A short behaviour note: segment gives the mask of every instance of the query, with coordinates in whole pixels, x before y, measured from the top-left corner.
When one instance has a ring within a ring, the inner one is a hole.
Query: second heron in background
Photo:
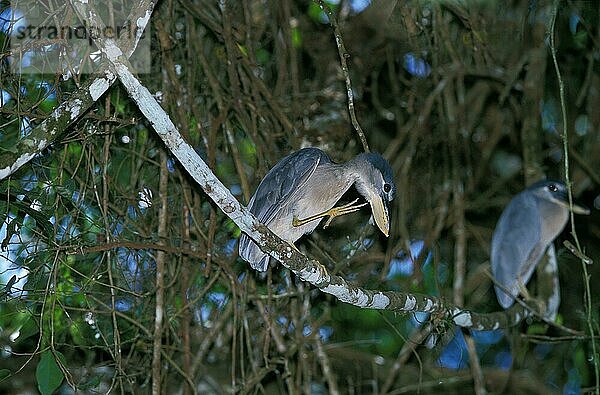
[[[491,265],[497,299],[503,308],[508,308],[514,303],[515,299],[530,279],[536,266],[553,240],[561,233],[568,221],[569,215],[569,201],[565,184],[559,181],[545,180],[533,184],[513,198],[503,212],[497,224],[492,238],[491,255]],[[573,203],[573,212],[580,214],[589,214],[589,209]]]

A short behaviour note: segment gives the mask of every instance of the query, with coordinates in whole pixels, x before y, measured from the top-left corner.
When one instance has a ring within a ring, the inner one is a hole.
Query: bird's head
[[[353,169],[356,174],[357,178],[355,185],[359,193],[364,196],[371,206],[372,213],[374,220],[378,227],[386,237],[389,236],[390,221],[389,214],[388,203],[392,201],[396,192],[396,187],[394,182],[392,169],[388,162],[378,153],[364,153],[357,156],[353,161]]]
[[[568,191],[566,186],[563,182],[555,180],[543,180],[531,185],[528,189],[534,193],[537,197],[566,208],[569,209]],[[590,210],[585,206],[574,201],[572,207],[572,211],[577,214],[582,214],[586,215],[590,214]]]

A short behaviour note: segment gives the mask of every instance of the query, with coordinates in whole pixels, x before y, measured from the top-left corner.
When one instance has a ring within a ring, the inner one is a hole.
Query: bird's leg
[[[293,218],[292,225],[295,227],[301,226],[305,224],[324,217],[329,217],[323,227],[326,228],[331,222],[333,218],[346,214],[357,211],[369,203],[365,203],[357,205],[354,204],[359,200],[355,198],[355,200],[347,204],[337,207],[331,209],[321,213],[308,217],[304,219],[298,219],[295,215]]]
[[[544,315],[544,311],[547,309],[545,303],[540,300],[533,297],[529,292],[522,281],[519,275],[518,282],[519,291],[523,298],[525,302],[529,304],[533,303],[537,308],[537,312],[541,315]]]
[[[529,293],[527,289],[523,283],[520,276],[519,276],[518,280],[518,284],[519,292],[523,297],[526,300],[524,301],[528,301],[534,299]]]
[[[323,226],[324,228],[328,227],[331,222],[335,217],[343,215],[357,211],[361,208],[367,205],[369,203],[364,203],[356,205],[355,204],[359,199],[355,199],[355,200],[345,205],[333,208],[327,212],[329,217]]]

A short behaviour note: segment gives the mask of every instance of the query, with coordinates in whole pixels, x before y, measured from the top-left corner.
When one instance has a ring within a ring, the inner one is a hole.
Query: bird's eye
[[[392,188],[391,185],[386,183],[385,185],[384,183],[384,190],[387,194],[388,193],[391,191]]]
[[[558,191],[558,187],[554,184],[550,184],[549,183],[548,188],[551,192],[556,192]]]

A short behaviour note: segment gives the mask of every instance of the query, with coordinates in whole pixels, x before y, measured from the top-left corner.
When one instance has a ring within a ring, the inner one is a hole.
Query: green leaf
[[[31,317],[30,314],[27,314],[28,318],[19,330],[19,335],[16,340],[16,342],[22,342],[35,334],[39,333],[39,328],[37,323],[34,318]]]
[[[59,387],[63,380],[64,376],[57,363],[54,356],[50,350],[49,350],[42,353],[40,362],[38,364],[36,370],[36,377],[39,391],[43,395],[50,395]],[[58,352],[56,352],[57,356],[62,360],[64,360],[64,356]]]
[[[296,27],[297,28],[292,28],[291,33],[292,44],[294,48],[300,48],[302,45],[302,37],[299,29]]]
[[[12,375],[11,371],[7,369],[0,369],[0,382],[4,381],[6,379]]]
[[[89,380],[78,386],[78,389],[82,391],[88,390],[96,388],[100,385],[102,377],[100,375],[96,376],[92,376]]]
[[[311,2],[308,9],[308,15],[313,21],[323,23],[328,23],[328,18],[326,14],[322,11],[318,5],[312,2]]]
[[[245,47],[238,43],[236,43],[238,47],[244,56],[246,57],[248,56],[247,49]]]
[[[265,49],[261,48],[259,48],[258,50],[257,48],[255,55],[257,63],[261,65],[265,65],[266,64],[270,61],[271,57],[271,53]]]

